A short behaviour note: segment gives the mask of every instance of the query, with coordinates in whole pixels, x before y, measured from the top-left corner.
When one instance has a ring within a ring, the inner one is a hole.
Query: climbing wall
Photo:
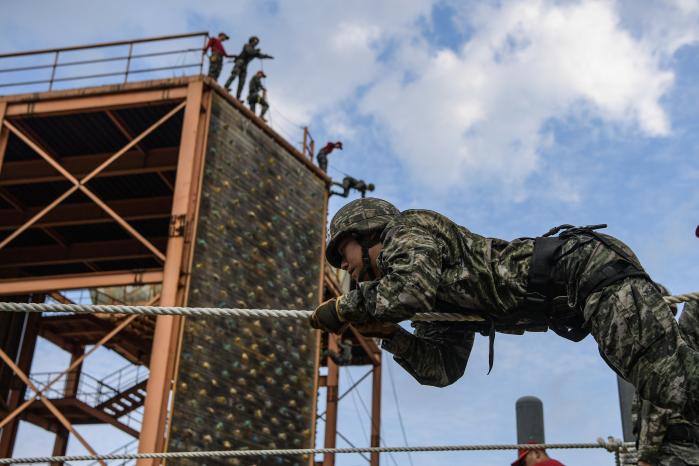
[[[290,309],[309,309],[318,301],[319,268],[322,244],[324,183],[321,179],[219,95],[215,97],[209,133],[201,204],[188,306]],[[187,318],[184,330],[169,446],[170,451],[195,450],[309,448],[312,423],[314,341],[305,321],[281,319],[207,319]],[[213,459],[176,462],[180,464],[301,465],[307,461],[300,457]]]

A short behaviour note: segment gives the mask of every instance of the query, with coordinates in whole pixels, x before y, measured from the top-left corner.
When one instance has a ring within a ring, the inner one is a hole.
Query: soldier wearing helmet
[[[233,81],[238,77],[238,83],[236,95],[237,99],[240,101],[247,74],[247,66],[254,58],[265,59],[273,59],[274,57],[263,53],[256,47],[259,42],[259,38],[253,35],[243,47],[241,52],[236,57],[234,61],[234,67],[228,79],[225,84],[225,87],[229,92]]]
[[[364,180],[360,180],[347,175],[343,179],[342,183],[334,182],[332,184],[342,188],[343,192],[330,191],[330,195],[336,195],[347,198],[351,189],[354,189],[360,192],[362,198],[366,198],[366,192],[368,191],[372,192],[375,188],[374,184],[370,183],[366,183]]]
[[[394,354],[396,360],[421,383],[438,386],[450,385],[464,373],[476,331],[488,336],[490,341],[490,365],[492,369],[495,331],[520,334],[526,331],[545,331],[549,329],[570,340],[580,341],[591,332],[604,359],[614,370],[637,387],[643,398],[695,420],[699,415],[699,354],[682,339],[672,313],[655,284],[645,272],[633,252],[622,241],[597,231],[606,225],[579,227],[563,224],[536,238],[522,238],[510,241],[481,236],[435,212],[426,210],[409,210],[401,212],[388,202],[373,197],[353,201],[342,207],[331,221],[326,256],[331,265],[345,269],[359,283],[356,289],[320,305],[310,318],[311,326],[338,334],[349,324],[356,325],[360,332],[383,337],[383,347]],[[413,336],[395,324],[422,312],[448,312],[469,315],[470,322],[416,322]]]
[[[264,71],[260,70],[251,78],[247,100],[251,110],[254,114],[256,111],[256,105],[260,103],[261,109],[260,118],[264,121],[266,121],[264,117],[269,107],[266,96],[267,91],[265,87],[262,83],[262,78],[266,78]]]

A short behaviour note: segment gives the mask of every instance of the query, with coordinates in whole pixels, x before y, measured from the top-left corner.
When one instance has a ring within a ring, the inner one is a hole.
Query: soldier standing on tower
[[[238,78],[238,82],[236,96],[238,100],[240,100],[247,74],[247,66],[254,58],[265,59],[274,59],[271,55],[264,54],[256,47],[259,42],[259,38],[253,35],[243,47],[242,51],[236,57],[234,61],[234,67],[228,79],[225,84],[225,88],[230,92],[231,84],[236,77]]]
[[[223,61],[223,57],[234,57],[236,56],[227,54],[222,43],[230,38],[225,32],[220,32],[217,37],[211,37],[208,42],[202,53],[205,54],[211,48],[211,54],[209,57],[209,63],[208,76],[217,81],[222,69]]]
[[[316,156],[319,167],[325,172],[327,172],[328,162],[328,155],[335,149],[343,150],[343,146],[342,142],[339,141],[335,142],[329,142],[324,146],[320,149]]]
[[[251,79],[249,85],[249,91],[247,99],[248,103],[252,112],[256,113],[256,104],[260,104],[262,110],[261,111],[260,118],[264,121],[266,121],[264,117],[269,107],[266,97],[267,90],[262,83],[262,78],[266,78],[264,71],[260,70]]]

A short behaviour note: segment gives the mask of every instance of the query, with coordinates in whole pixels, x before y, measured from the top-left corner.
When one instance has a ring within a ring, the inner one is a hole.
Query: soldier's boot
[[[644,278],[633,277],[624,279],[590,295],[585,305],[584,316],[606,362],[624,378],[635,386],[641,397],[660,407],[670,409],[681,414],[687,419],[699,419],[699,353],[689,347],[680,334],[677,324],[669,307],[653,284]]]

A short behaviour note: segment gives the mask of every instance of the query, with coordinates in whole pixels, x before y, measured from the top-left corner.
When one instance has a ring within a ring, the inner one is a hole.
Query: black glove
[[[360,324],[353,324],[353,327],[361,334],[366,337],[372,337],[386,339],[390,339],[400,330],[400,326],[398,324],[387,322],[368,322]]]
[[[337,310],[337,298],[332,298],[319,305],[310,317],[309,322],[311,327],[328,332],[339,334],[344,330],[348,323],[342,321]]]

